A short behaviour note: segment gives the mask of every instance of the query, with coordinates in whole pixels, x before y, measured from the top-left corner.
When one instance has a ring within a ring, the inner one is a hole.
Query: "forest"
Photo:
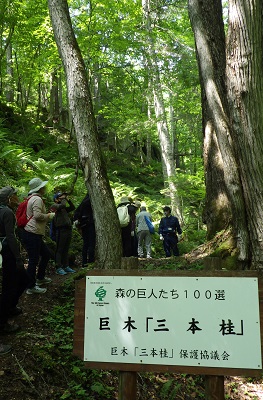
[[[156,232],[152,237],[152,259],[139,261],[139,269],[203,270],[212,257],[214,269],[261,271],[263,260],[262,222],[263,212],[262,130],[263,122],[263,5],[260,0],[188,0],[101,0],[0,0],[0,187],[10,185],[17,188],[21,202],[28,194],[28,182],[35,176],[48,181],[45,201],[47,208],[52,204],[54,192],[67,192],[75,205],[79,205],[88,190],[90,195],[95,221],[97,243],[95,268],[118,269],[121,265],[121,237],[116,208],[122,197],[127,196],[146,205],[153,218]],[[0,359],[0,394],[7,399],[35,399],[115,399],[118,392],[118,375],[109,371],[85,370],[83,363],[72,356],[72,343],[74,300],[74,281],[86,275],[80,268],[81,243],[79,233],[74,229],[71,250],[72,265],[78,269],[77,274],[63,279],[57,276],[43,304],[36,304],[34,299],[23,299],[24,316],[19,317],[26,327],[26,316],[31,331],[24,330],[12,339],[12,346],[17,351],[5,366]],[[139,376],[138,399],[205,399],[205,383],[202,376],[144,373]],[[165,259],[162,244],[157,233],[165,205],[172,207],[172,213],[179,218],[184,238],[179,244],[180,258]],[[225,377],[225,399],[262,399],[262,387],[260,379]],[[7,386],[10,375],[16,380],[13,388]],[[46,240],[50,247],[54,246],[47,229]],[[53,279],[55,265],[51,262],[49,272]]]

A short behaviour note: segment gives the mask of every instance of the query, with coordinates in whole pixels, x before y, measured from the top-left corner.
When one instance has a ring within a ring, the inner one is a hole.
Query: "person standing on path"
[[[134,212],[131,215],[131,237],[132,255],[134,257],[138,257],[138,239],[136,227],[136,214],[140,208],[141,204],[140,201],[136,200],[131,204],[135,206]]]
[[[138,257],[143,259],[144,255],[144,245],[146,249],[146,256],[147,258],[151,258],[151,243],[152,241],[150,232],[148,226],[146,222],[145,217],[149,218],[150,221],[152,221],[152,217],[150,213],[148,212],[147,211],[145,206],[141,206],[140,211],[140,212],[136,217],[136,223],[138,239]]]
[[[45,293],[47,289],[40,286],[50,283],[51,279],[45,276],[46,272],[46,268],[51,256],[50,252],[43,239],[47,222],[51,221],[56,213],[47,213],[45,205],[42,198],[45,193],[47,181],[43,181],[39,178],[33,178],[29,183],[29,199],[27,205],[27,219],[28,221],[23,231],[23,242],[28,254],[28,266],[27,270],[30,281],[26,294],[40,294]]]
[[[172,253],[175,256],[179,256],[179,250],[177,244],[181,239],[182,231],[179,221],[177,217],[171,215],[171,209],[168,205],[163,208],[164,213],[164,217],[160,219],[159,230],[160,240],[164,241],[163,242],[163,246],[165,253],[166,257],[171,257]]]
[[[21,308],[17,306],[19,299],[27,287],[28,283],[28,276],[24,267],[24,263],[20,251],[20,246],[15,234],[16,222],[14,211],[19,202],[16,189],[10,186],[7,186],[0,189],[0,239],[2,262],[2,290],[0,304],[0,334],[16,332],[20,327],[16,324],[10,324],[7,320],[11,317],[21,314],[22,310]],[[5,354],[8,349],[4,345],[0,345],[0,353]]]
[[[132,257],[134,252],[133,249],[133,243],[135,224],[136,218],[135,220],[135,215],[138,208],[133,202],[134,201],[130,198],[125,196],[120,199],[120,203],[118,204],[117,208],[122,207],[127,207],[129,216],[129,221],[127,225],[123,227],[121,227],[122,247],[123,251],[123,257]]]
[[[82,251],[82,268],[87,267],[88,263],[94,263],[95,259],[96,235],[94,217],[93,219],[93,212],[89,195],[88,193],[85,197],[75,211],[73,219],[74,223],[74,226],[80,230],[83,242]]]
[[[69,249],[72,237],[72,223],[69,214],[71,211],[75,210],[75,206],[65,193],[58,192],[54,196],[54,203],[51,207],[51,211],[55,211],[55,216],[51,223],[54,225],[56,248],[55,253],[55,257],[56,273],[59,275],[65,275],[68,273],[74,273],[75,271],[69,267]]]

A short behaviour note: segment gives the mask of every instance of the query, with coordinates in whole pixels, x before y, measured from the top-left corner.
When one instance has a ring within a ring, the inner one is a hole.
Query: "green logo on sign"
[[[98,297],[99,302],[100,301],[103,301],[103,299],[106,295],[106,290],[102,287],[104,286],[102,286],[98,288],[95,293],[96,297]]]

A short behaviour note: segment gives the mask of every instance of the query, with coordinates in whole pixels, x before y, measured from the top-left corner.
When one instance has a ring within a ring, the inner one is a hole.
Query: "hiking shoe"
[[[12,308],[9,313],[10,316],[16,316],[20,315],[23,311],[21,310],[23,309],[17,306],[13,308]]]
[[[57,269],[56,270],[56,274],[61,275],[66,275],[67,273],[63,268],[59,268]]]
[[[3,355],[9,353],[11,351],[12,347],[9,345],[0,344],[0,355]]]
[[[40,288],[40,287],[36,285],[32,288],[27,289],[26,294],[30,294],[28,295],[35,294],[43,294],[48,290],[45,288]]]
[[[36,285],[39,286],[43,285],[44,284],[48,284],[52,282],[52,279],[47,277],[42,278],[44,279],[37,279],[36,281]]]
[[[2,325],[0,325],[0,334],[5,334],[14,333],[20,329],[20,326],[16,324],[11,324],[7,322],[8,323],[6,323]]]
[[[64,268],[64,271],[67,273],[75,273],[76,271],[71,268],[68,266]]]

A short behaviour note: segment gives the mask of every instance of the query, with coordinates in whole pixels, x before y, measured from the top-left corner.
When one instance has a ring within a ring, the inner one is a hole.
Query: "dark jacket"
[[[159,234],[165,235],[169,234],[174,235],[179,234],[179,236],[182,232],[182,230],[180,226],[178,218],[174,216],[170,215],[168,218],[168,216],[161,218],[161,220],[159,226]]]
[[[68,214],[72,211],[75,210],[75,207],[71,200],[67,199],[63,199],[60,203],[54,203],[51,208],[51,210],[55,212],[55,216],[53,221],[56,228],[68,227],[72,227],[72,223],[71,219]]]
[[[7,206],[0,206],[0,237],[5,239],[1,239],[3,246],[8,245],[12,253],[16,260],[17,261],[21,261],[20,247],[15,234],[16,223],[16,219],[14,214],[12,210]]]
[[[94,224],[93,212],[89,195],[87,194],[83,200],[80,204],[75,211],[74,215],[73,220],[76,221],[78,220],[81,228],[89,224]]]

